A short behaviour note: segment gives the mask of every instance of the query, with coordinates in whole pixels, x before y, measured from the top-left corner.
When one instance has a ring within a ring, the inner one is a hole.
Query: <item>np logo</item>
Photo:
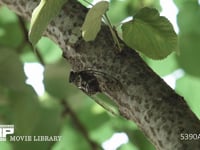
[[[6,141],[6,136],[10,134],[14,134],[14,125],[0,125],[0,141]]]

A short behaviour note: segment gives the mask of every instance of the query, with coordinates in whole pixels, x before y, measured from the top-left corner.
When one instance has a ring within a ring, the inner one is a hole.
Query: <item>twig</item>
[[[36,48],[34,49],[28,38],[28,31],[25,25],[25,23],[22,17],[18,16],[19,24],[22,30],[24,36],[24,40],[20,47],[23,47],[26,43],[30,46],[33,53],[35,53],[40,63],[44,66],[45,66],[45,63],[38,49],[39,48],[34,47]]]
[[[80,132],[85,138],[86,140],[89,144],[92,150],[97,150],[102,149],[100,145],[99,144],[95,142],[91,139],[90,138],[88,134],[88,132],[77,116],[75,112],[71,109],[69,105],[65,99],[61,100],[61,103],[64,108],[63,114],[61,115],[66,116],[64,115],[68,114],[70,115],[72,120],[76,126],[77,128]]]

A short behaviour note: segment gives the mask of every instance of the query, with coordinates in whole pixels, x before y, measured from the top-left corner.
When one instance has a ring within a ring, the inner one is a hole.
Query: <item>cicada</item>
[[[97,78],[95,77],[97,76],[105,78],[106,81],[111,82],[119,82],[115,80],[117,79],[113,79],[109,76],[104,73],[98,72],[99,71],[89,70],[83,70],[85,71],[76,72],[72,71],[70,72],[69,81],[70,83],[74,83],[77,87],[90,96],[100,105],[105,109],[109,111],[111,113],[115,115],[117,115],[119,114],[118,109],[115,103],[104,94],[100,92],[102,92],[100,85]],[[97,93],[101,93],[101,94],[97,94]]]
[[[92,95],[98,93],[96,92],[101,92],[101,91],[98,80],[97,79],[91,72],[86,71],[76,72],[72,71],[70,72],[69,81],[71,83],[73,83],[80,89],[84,92],[88,94],[88,95]]]

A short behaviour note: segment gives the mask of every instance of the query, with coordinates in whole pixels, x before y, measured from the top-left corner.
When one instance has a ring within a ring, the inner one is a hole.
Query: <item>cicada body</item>
[[[90,96],[101,106],[107,110],[111,113],[115,115],[117,115],[119,114],[118,109],[116,104],[105,95],[103,94],[98,81],[97,77],[102,77],[108,82],[114,82],[118,84],[118,81],[115,79],[113,79],[109,76],[104,73],[92,70],[85,70],[83,71],[77,72],[71,71],[70,74],[69,78],[69,82],[75,84],[77,87]],[[97,94],[97,93],[101,93],[102,94]]]
[[[96,92],[101,92],[101,90],[99,86],[99,83],[97,79],[92,73],[86,71],[76,72],[72,71],[70,72],[69,81],[70,83],[74,83],[77,87],[89,95],[92,95],[98,93]]]

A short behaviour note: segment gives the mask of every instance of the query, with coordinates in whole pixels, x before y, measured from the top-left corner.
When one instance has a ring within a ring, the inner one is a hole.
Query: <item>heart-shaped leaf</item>
[[[135,49],[149,57],[153,59],[162,59],[169,55],[172,51],[178,51],[178,41],[177,36],[170,22],[164,17],[159,15],[159,12],[155,9],[146,7],[142,9],[134,16],[134,19],[130,21],[123,24],[122,27],[123,34],[123,38],[126,44],[132,48]]]

